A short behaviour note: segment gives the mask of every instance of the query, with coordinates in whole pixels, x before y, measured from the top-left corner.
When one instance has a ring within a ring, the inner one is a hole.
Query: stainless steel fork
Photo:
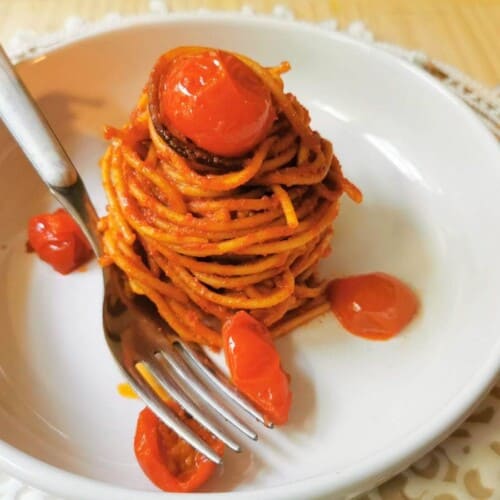
[[[241,448],[220,425],[213,415],[217,414],[249,438],[256,440],[258,435],[227,407],[227,403],[244,410],[254,418],[268,427],[273,426],[216,368],[198,347],[184,342],[172,332],[153,309],[128,293],[125,287],[126,279],[118,268],[111,266],[103,269],[104,286],[103,323],[106,341],[119,367],[135,391],[164,423],[214,463],[222,463],[222,458],[187,426],[183,423],[152,387],[137,368],[139,364],[143,364],[156,382],[196,420],[233,450],[239,452]],[[91,244],[96,256],[100,256],[102,251],[97,225],[97,215],[80,176],[39,109],[24,86],[4,51],[0,45],[0,117],[15,139],[52,194],[69,212],[84,232]]]

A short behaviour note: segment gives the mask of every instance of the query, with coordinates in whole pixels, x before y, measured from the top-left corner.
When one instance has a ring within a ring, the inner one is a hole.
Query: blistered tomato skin
[[[292,395],[289,388],[289,375],[282,369],[280,358],[267,327],[244,311],[239,311],[224,324],[222,332],[225,357],[234,385],[261,409],[268,419],[274,424],[281,425],[286,423],[291,405]]]
[[[332,310],[345,329],[354,334],[372,340],[386,340],[396,335],[411,321],[418,311],[419,303],[415,293],[405,284],[396,278],[384,273],[372,273],[333,280],[328,287],[328,294]]]
[[[32,217],[29,221],[28,226],[28,233],[29,245],[37,254],[41,259],[49,264],[57,271],[62,274],[67,274],[74,270],[91,258],[93,254],[92,250],[86,238],[81,230],[67,212],[61,208],[52,213],[43,214]]]
[[[219,50],[211,50],[198,54],[180,57],[173,61],[160,83],[160,115],[163,122],[173,133],[179,133],[193,141],[196,145],[214,154],[230,157],[240,156],[248,152],[266,137],[276,117],[269,89],[261,81],[246,65],[233,55]]]
[[[146,475],[155,485],[164,491],[182,493],[196,491],[213,475],[216,469],[216,465],[186,442],[159,420],[149,408],[145,408],[138,416],[134,444],[134,451],[139,464]],[[180,419],[205,441],[222,457],[224,449],[224,444],[213,436],[179,407],[175,405],[174,410]]]

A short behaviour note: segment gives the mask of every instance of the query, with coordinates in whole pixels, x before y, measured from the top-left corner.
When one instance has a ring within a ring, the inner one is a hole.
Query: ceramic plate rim
[[[424,429],[416,428],[409,436],[405,445],[387,452],[382,456],[372,456],[357,466],[344,471],[340,480],[333,474],[324,473],[315,477],[295,481],[284,485],[249,491],[216,493],[221,497],[236,497],[242,499],[258,499],[265,492],[275,498],[303,498],[307,495],[327,494],[334,489],[339,493],[361,492],[366,488],[373,486],[402,470],[442,440],[459,425],[494,384],[500,373],[500,340],[483,366],[460,392],[454,396],[450,403],[435,416],[434,422]],[[388,53],[338,32],[330,31],[310,23],[285,20],[261,16],[249,16],[234,13],[208,12],[202,16],[198,13],[170,13],[167,18],[154,19],[140,16],[123,21],[121,25],[101,28],[78,35],[71,40],[46,49],[43,54],[49,54],[68,49],[82,41],[115,32],[151,25],[189,22],[225,22],[249,24],[273,24],[277,26],[290,25],[299,30],[320,32],[326,37],[335,39],[341,43],[354,45],[361,49],[373,51],[374,56],[404,67],[413,77],[422,79],[443,97],[451,101],[454,106],[458,106],[483,132],[484,140],[497,144],[493,136],[468,107],[433,78],[417,67]],[[77,491],[80,499],[115,498],[134,500],[141,498],[156,499],[165,498],[165,492],[147,492],[119,487],[60,469],[33,457],[0,440],[0,469],[40,489],[67,496],[69,491]],[[201,498],[211,494],[183,494],[183,498]],[[21,62],[28,62],[33,59],[28,57]]]

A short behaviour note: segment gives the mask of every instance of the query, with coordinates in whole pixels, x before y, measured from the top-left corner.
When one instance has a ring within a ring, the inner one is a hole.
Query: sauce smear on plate
[[[396,335],[410,322],[417,312],[419,304],[416,295],[408,286],[392,276],[379,272],[332,280],[328,288],[328,295],[332,310],[344,328],[355,335],[372,340],[386,340]]]

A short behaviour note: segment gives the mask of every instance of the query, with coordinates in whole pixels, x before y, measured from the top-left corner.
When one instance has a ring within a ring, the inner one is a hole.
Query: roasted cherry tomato
[[[234,383],[239,389],[263,411],[270,421],[276,424],[283,424],[287,422],[292,397],[289,387],[289,375],[282,369],[279,355],[274,345],[270,334],[266,326],[244,311],[239,311],[224,324],[222,332],[225,357]]]
[[[356,335],[373,340],[383,340],[388,339],[400,332],[411,320],[418,310],[418,299],[412,290],[398,279],[384,273],[372,273],[334,280],[329,285],[328,293],[333,311],[341,323],[347,330]]]
[[[255,74],[242,62],[230,53],[218,50],[210,50],[199,54],[183,56],[173,61],[160,83],[160,116],[166,126],[190,139],[198,146],[212,153],[224,156],[239,156],[250,150],[266,136],[276,116],[269,90]]]
[[[139,415],[135,434],[134,447],[137,460],[147,477],[160,489],[171,492],[190,492],[196,490],[210,478],[216,469],[216,465],[187,443],[160,421],[150,409],[146,408]],[[184,422],[216,451],[219,455],[223,455],[224,445],[181,409],[177,407],[176,413]]]
[[[71,217],[64,209],[58,209],[54,213],[48,214],[43,214],[32,217],[29,221],[28,228],[29,246],[34,250],[41,259],[48,263],[57,271],[66,275],[90,259],[93,253],[91,248],[84,234]]]

